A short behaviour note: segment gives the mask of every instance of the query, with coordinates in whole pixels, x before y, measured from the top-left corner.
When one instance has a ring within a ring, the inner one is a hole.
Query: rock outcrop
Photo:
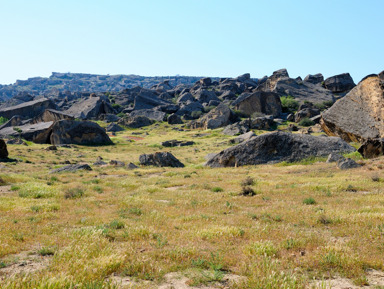
[[[9,107],[1,109],[0,110],[0,116],[9,119],[11,119],[13,116],[18,115],[22,116],[24,119],[33,118],[44,112],[47,109],[54,109],[55,107],[54,103],[51,100],[44,98],[36,100],[35,100],[19,104],[19,105]]]
[[[8,153],[7,146],[4,140],[2,139],[0,139],[0,159],[4,159],[8,158]]]
[[[333,92],[334,93],[342,93],[350,91],[351,89],[355,87],[355,84],[352,78],[349,73],[345,73],[338,75],[327,78],[324,82],[324,87]]]
[[[113,113],[115,112],[111,105],[107,100],[106,97],[101,97],[95,96],[97,97],[90,97],[81,100],[72,105],[69,109],[63,112],[76,118],[85,119],[97,119],[100,115],[105,114]]]
[[[322,114],[322,118],[320,122],[322,128],[329,136],[338,136],[347,141],[362,142],[368,139],[380,138],[384,138],[384,81],[377,75],[371,75],[363,80],[343,98],[339,100],[329,109]]]
[[[232,104],[236,110],[238,110],[245,114],[250,116],[255,113],[259,113],[269,115],[278,116],[281,114],[282,110],[280,98],[275,92],[269,92],[259,91],[254,93],[245,93],[239,96],[239,98],[235,100]]]
[[[33,124],[29,124],[18,126],[11,127],[13,126],[6,127],[0,130],[0,136],[3,137],[17,137],[22,138],[26,140],[35,142],[37,143],[46,143],[45,139],[41,142],[40,140],[40,136],[46,134],[49,129],[52,126],[53,122],[51,121],[49,122],[44,122]]]
[[[231,117],[232,113],[228,106],[223,103],[221,103],[221,104],[212,110],[207,114],[201,118],[195,121],[191,122],[191,123],[190,127],[194,129],[198,128],[209,129],[214,129],[228,125],[231,121]]]
[[[49,143],[55,145],[69,144],[88,145],[109,145],[113,144],[103,128],[102,128],[97,124],[93,122],[87,121],[61,120],[54,123],[45,133],[38,136],[36,141],[40,143]]]
[[[327,156],[331,153],[344,153],[356,151],[355,149],[344,141],[336,137],[317,137],[309,135],[294,134],[283,132],[274,132],[257,136],[236,146],[223,150],[205,164],[210,167],[229,167],[249,165],[254,165],[268,163],[275,163],[284,161],[291,162],[299,161],[309,157],[322,157]]]
[[[157,152],[153,154],[144,154],[139,156],[139,160],[141,165],[149,166],[168,167],[184,167],[184,164],[182,163],[174,156],[169,152]]]

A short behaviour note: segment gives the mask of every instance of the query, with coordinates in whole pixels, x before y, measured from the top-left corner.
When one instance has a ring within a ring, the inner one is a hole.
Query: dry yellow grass
[[[128,277],[133,281],[127,288],[158,288],[167,273],[178,272],[188,277],[191,285],[218,285],[224,274],[234,274],[244,277],[230,288],[306,288],[314,278],[318,280],[335,276],[348,278],[357,285],[367,284],[366,269],[383,270],[384,232],[383,158],[362,161],[364,167],[346,171],[337,170],[336,165],[321,162],[304,165],[265,165],[234,168],[211,169],[203,166],[205,155],[228,147],[229,138],[218,131],[176,131],[162,124],[145,129],[125,131],[112,138],[116,146],[60,148],[56,151],[44,151],[45,146],[32,144],[28,147],[9,145],[10,156],[24,161],[16,164],[6,163],[0,174],[9,190],[0,194],[0,288],[117,288],[125,286],[113,284],[111,276]],[[63,161],[93,163],[99,155],[107,162],[111,159],[137,163],[140,154],[154,152],[159,150],[170,151],[185,164],[186,168],[166,168],[144,167],[132,170],[110,166],[93,167],[93,171],[81,171],[70,173],[49,174],[50,169],[63,165]],[[24,252],[31,252],[40,256],[46,265],[32,274],[5,274],[4,268],[22,261],[19,256]],[[160,142],[168,139],[193,140],[197,144],[189,147],[163,148],[159,146]],[[256,181],[252,188],[257,194],[252,197],[241,196],[241,181],[249,176]],[[63,197],[72,189],[82,193],[73,199]]]

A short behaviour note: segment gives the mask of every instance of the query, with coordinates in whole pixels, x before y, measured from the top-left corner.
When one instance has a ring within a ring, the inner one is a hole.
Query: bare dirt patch
[[[6,267],[0,269],[0,281],[17,275],[24,274],[32,274],[36,272],[45,269],[49,265],[50,257],[45,256],[41,256],[31,252],[22,252],[22,253],[6,258],[9,260],[4,262],[6,265],[9,261],[9,265],[4,266]]]
[[[0,186],[0,195],[5,194],[7,194],[12,193],[11,188],[11,186],[9,185],[5,185],[7,186]]]
[[[336,278],[320,281],[316,281],[311,284],[308,288],[316,288],[348,289],[361,289],[359,288],[371,289],[382,288],[384,285],[384,272],[371,269],[367,270],[367,278],[369,285],[367,286],[357,286],[353,284],[352,280],[345,278],[338,277]]]

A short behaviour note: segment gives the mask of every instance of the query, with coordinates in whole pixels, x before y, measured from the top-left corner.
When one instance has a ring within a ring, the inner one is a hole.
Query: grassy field
[[[314,160],[293,164],[283,164],[214,169],[204,167],[204,156],[228,147],[230,137],[222,135],[220,131],[175,131],[163,124],[156,124],[148,128],[125,131],[112,138],[115,146],[58,148],[56,152],[44,150],[48,145],[8,145],[10,157],[22,160],[17,163],[2,163],[5,167],[0,169],[0,288],[189,288],[176,286],[177,280],[184,278],[189,286],[207,288],[329,288],[328,280],[344,279],[356,286],[371,285],[371,288],[384,288],[382,284],[372,281],[370,272],[381,273],[384,269],[384,177],[383,172],[384,158],[358,161],[364,166],[357,169],[342,171],[332,164]],[[107,163],[111,160],[138,163],[139,154],[170,150],[187,167],[183,168],[141,167],[133,170],[111,166],[96,167],[92,165],[100,155]],[[49,174],[50,170],[64,165],[65,161],[91,164],[93,171]],[[171,139],[196,141],[194,146],[162,148],[160,142]],[[250,190],[254,192],[254,196],[243,195]],[[170,282],[171,273],[177,276]]]

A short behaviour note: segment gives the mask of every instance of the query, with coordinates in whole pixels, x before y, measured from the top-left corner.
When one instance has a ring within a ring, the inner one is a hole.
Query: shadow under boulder
[[[354,152],[356,149],[338,137],[328,137],[322,136],[318,137],[309,135],[294,134],[283,132],[273,132],[254,137],[249,140],[224,150],[219,153],[207,162],[205,166],[214,167],[232,167],[248,165],[253,165],[269,163],[276,163],[285,161],[290,162],[298,161],[310,157],[325,157],[332,153],[345,153]]]

